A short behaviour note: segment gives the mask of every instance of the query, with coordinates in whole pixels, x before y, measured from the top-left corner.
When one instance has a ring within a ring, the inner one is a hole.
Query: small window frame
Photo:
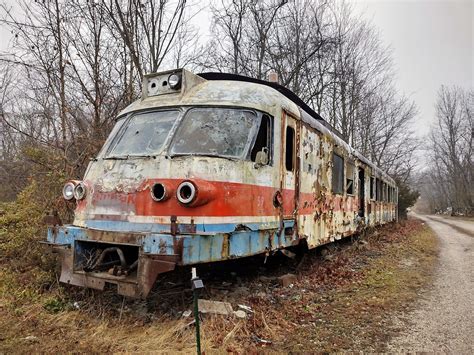
[[[251,144],[251,149],[249,149],[247,160],[252,162],[256,162],[252,158],[253,153],[256,145],[262,124],[265,119],[268,121],[267,133],[268,153],[268,166],[273,166],[274,160],[274,117],[266,113],[262,113],[259,116],[260,120],[259,125],[257,129],[257,133],[254,138]]]
[[[295,128],[289,125],[287,125],[285,131],[285,168],[287,172],[294,172],[295,170],[295,165],[296,137],[296,133]],[[289,132],[292,132],[291,137],[291,143],[289,142],[288,135]],[[289,148],[291,148],[291,152],[289,154]],[[291,159],[289,165],[289,158]]]
[[[346,172],[344,182],[345,180],[345,192],[347,195],[354,196],[356,192],[355,183],[355,176],[356,166],[354,162],[349,160],[348,159],[346,166]],[[352,174],[349,173],[352,171]],[[352,179],[349,178],[352,177]]]
[[[370,200],[375,200],[375,178],[374,176],[370,176],[370,187],[369,191],[370,195]]]
[[[333,152],[332,159],[332,180],[331,178],[332,190],[333,194],[343,195],[345,191],[345,181],[344,156],[340,155],[335,152]],[[341,173],[337,175],[339,179],[339,181],[336,181],[336,176],[335,172],[338,167]],[[337,165],[336,162],[339,158],[341,160],[337,162]],[[337,186],[336,187],[336,182],[337,182]]]
[[[375,200],[378,202],[382,201],[381,200],[382,189],[381,186],[381,180],[378,178],[376,178],[376,182],[375,187],[376,185],[375,196]]]

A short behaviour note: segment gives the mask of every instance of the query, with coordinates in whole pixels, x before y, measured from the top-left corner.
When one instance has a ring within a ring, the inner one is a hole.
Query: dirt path
[[[474,237],[474,221],[472,221],[461,219],[454,217],[455,218],[449,217],[437,216],[431,215],[433,216],[427,216],[430,220],[434,220],[434,221],[446,224],[452,227],[460,232],[471,236]]]
[[[447,352],[469,354],[474,352],[474,240],[468,231],[472,231],[474,222],[447,220],[440,217],[416,215],[427,223],[436,233],[440,241],[440,258],[432,288],[425,298],[420,301],[415,310],[404,319],[400,317],[397,321],[405,330],[388,345],[388,351],[431,352]]]

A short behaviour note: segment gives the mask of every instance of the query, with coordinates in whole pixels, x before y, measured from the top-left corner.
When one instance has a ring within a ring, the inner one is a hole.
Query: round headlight
[[[64,199],[66,200],[70,200],[74,198],[74,190],[75,186],[74,183],[70,182],[69,182],[65,184],[62,191]]]
[[[184,181],[178,186],[177,193],[177,199],[183,204],[188,204],[192,202],[195,199],[196,195],[196,188],[194,184],[188,181]]]
[[[171,89],[177,90],[178,89],[181,87],[181,76],[182,75],[174,73],[176,74],[171,74],[168,78],[168,83]]]
[[[80,200],[84,198],[86,194],[86,188],[83,182],[78,183],[74,189],[74,196],[76,200]]]

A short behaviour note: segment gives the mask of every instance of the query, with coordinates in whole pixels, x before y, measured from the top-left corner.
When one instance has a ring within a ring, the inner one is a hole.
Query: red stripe
[[[135,193],[111,192],[100,192],[99,186],[95,187],[90,206],[85,200],[78,202],[77,210],[93,214],[95,207],[102,207],[102,215],[104,206],[114,206],[115,212],[118,206],[122,214],[132,213],[139,216],[210,216],[214,217],[235,216],[279,216],[279,209],[273,205],[274,194],[279,190],[274,187],[248,184],[212,181],[214,182],[191,179],[199,189],[200,185],[212,188],[211,199],[205,204],[194,207],[187,207],[180,204],[175,195],[178,185],[184,180],[180,179],[159,179],[146,181]],[[344,197],[339,195],[322,197],[317,197],[312,193],[300,193],[299,214],[310,214],[318,212],[337,211],[343,210],[347,212],[356,211],[358,207],[357,198],[352,196]],[[172,191],[172,195],[167,201],[157,202],[151,198],[150,189],[155,182],[163,183],[168,191]],[[294,210],[294,190],[286,189],[283,193],[283,200],[284,214],[292,217]]]

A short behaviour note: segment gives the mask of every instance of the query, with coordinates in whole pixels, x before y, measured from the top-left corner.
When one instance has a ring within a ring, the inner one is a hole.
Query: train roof
[[[198,73],[197,75],[207,80],[217,80],[236,81],[253,83],[268,86],[276,90],[298,106],[301,112],[301,120],[320,131],[320,132],[331,136],[339,146],[342,146],[355,157],[371,167],[376,171],[378,176],[380,176],[394,184],[395,184],[394,180],[387,174],[372,162],[346,142],[340,132],[322,118],[320,114],[315,111],[293,92],[287,88],[277,83],[244,76],[236,74],[214,72]]]
[[[206,72],[197,74],[199,76],[207,80],[225,80],[247,82],[259,84],[268,86],[274,89],[294,103],[302,110],[309,114],[313,118],[321,122],[321,124],[328,128],[331,131],[342,139],[343,138],[340,132],[331,125],[325,120],[324,120],[320,114],[315,111],[308,105],[297,95],[289,89],[277,83],[249,77],[236,74],[215,72]]]
[[[309,106],[297,95],[287,88],[277,83],[235,74],[215,72],[206,72],[197,74],[199,76],[207,80],[226,80],[248,82],[264,85],[271,87],[276,90],[299,106],[305,111],[307,112],[316,119],[324,121],[324,119],[315,111]]]
[[[279,84],[235,74],[210,72],[197,74],[192,73],[184,69],[178,69],[163,72],[144,75],[142,97],[125,108],[118,116],[136,111],[150,109],[156,107],[167,107],[197,105],[242,105],[275,115],[281,112],[281,106],[315,129],[331,137],[337,145],[342,147],[354,157],[371,167],[376,175],[394,184],[393,179],[351,146],[343,139],[342,135],[299,97],[289,89]],[[182,82],[178,89],[171,89],[169,83],[170,76],[177,73],[180,77]],[[242,84],[236,86],[235,81]]]

